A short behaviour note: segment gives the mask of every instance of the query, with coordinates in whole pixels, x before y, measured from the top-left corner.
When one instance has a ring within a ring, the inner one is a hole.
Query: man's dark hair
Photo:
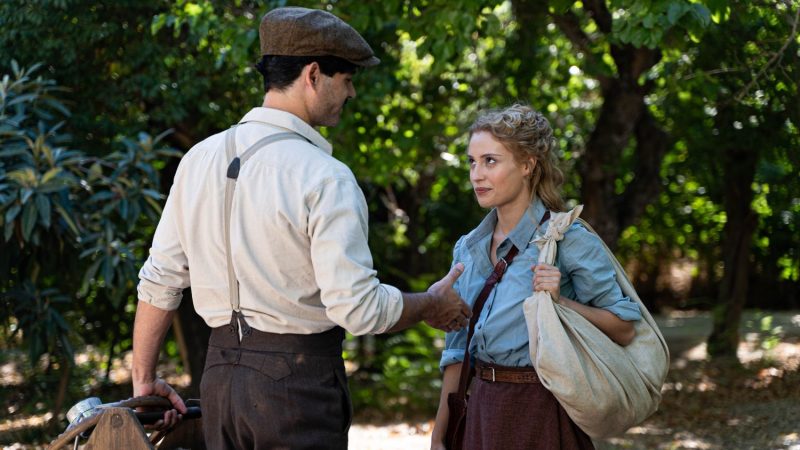
[[[322,74],[331,77],[338,73],[354,74],[359,67],[344,59],[333,56],[274,56],[264,55],[255,66],[257,70],[263,76],[265,92],[273,89],[280,91],[284,90],[296,80],[305,66],[313,62],[318,62]]]

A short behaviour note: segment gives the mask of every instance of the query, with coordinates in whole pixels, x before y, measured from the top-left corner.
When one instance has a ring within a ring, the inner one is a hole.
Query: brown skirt
[[[554,450],[558,449],[581,450],[595,449],[591,439],[572,421],[553,395],[540,382],[523,384],[486,381],[474,376],[471,385],[471,392],[468,402],[464,446],[464,450]]]

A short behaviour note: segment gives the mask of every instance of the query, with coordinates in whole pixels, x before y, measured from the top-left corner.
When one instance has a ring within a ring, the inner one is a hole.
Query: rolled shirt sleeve
[[[368,244],[367,206],[363,193],[352,176],[340,176],[327,179],[310,192],[307,202],[309,210],[308,231],[313,268],[321,299],[329,319],[355,335],[384,333],[398,321],[402,312],[403,305],[401,292],[395,287],[380,283],[377,278]]]
[[[463,362],[467,333],[467,329],[466,327],[456,332],[450,332],[445,335],[445,346],[442,352],[440,363],[440,370],[444,370],[444,368],[450,365]]]
[[[178,308],[181,302],[184,289],[189,286],[189,270],[187,257],[181,244],[176,224],[177,207],[176,190],[172,188],[157,226],[149,256],[139,273],[139,282],[137,290],[139,300],[143,301],[163,310],[174,310]]]
[[[624,295],[616,278],[616,274],[612,264],[599,238],[578,224],[574,224],[559,245],[557,261],[562,265],[562,271],[568,274],[575,292],[576,301],[610,311],[622,320],[631,321],[640,320],[642,316],[638,303]]]

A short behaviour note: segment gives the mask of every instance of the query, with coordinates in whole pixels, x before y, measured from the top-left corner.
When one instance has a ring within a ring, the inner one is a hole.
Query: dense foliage
[[[326,2],[298,1],[293,4],[327,8],[362,30],[383,63],[357,75],[358,98],[349,104],[342,125],[322,131],[334,144],[334,154],[352,167],[363,186],[371,211],[370,243],[381,280],[419,291],[446,272],[455,240],[478,223],[483,213],[472,199],[464,158],[466,128],[478,110],[523,101],[545,112],[556,129],[568,182],[564,191],[573,202],[586,203],[586,214],[632,270],[642,295],[655,307],[716,308],[715,343],[719,354],[730,354],[742,307],[785,308],[800,306],[800,182],[798,70],[800,66],[797,1],[627,0],[588,1],[392,0],[373,2],[342,0]],[[144,254],[175,165],[167,146],[184,151],[204,137],[226,127],[261,101],[260,80],[252,67],[257,55],[256,25],[262,12],[286,2],[136,1],[39,0],[0,3],[0,65],[5,73],[0,100],[0,265],[4,346],[27,345],[33,364],[44,354],[67,363],[73,344],[92,342],[111,356],[129,349],[136,270]],[[437,401],[423,386],[436,387],[439,333],[421,326],[399,336],[351,339],[347,356],[355,366],[356,399],[389,412],[416,410],[428,413]],[[185,337],[189,348],[204,345]]]
[[[142,132],[136,140],[120,138],[104,157],[92,157],[79,150],[71,149],[69,136],[63,132],[64,121],[70,114],[56,96],[60,90],[50,81],[36,75],[36,66],[25,70],[12,61],[12,73],[5,75],[0,83],[0,212],[3,228],[0,293],[3,315],[3,344],[23,343],[33,364],[46,354],[48,370],[53,364],[67,378],[73,359],[73,341],[77,333],[87,342],[110,342],[111,348],[130,335],[130,297],[146,247],[161,209],[162,198],[157,171],[171,157],[181,154],[165,148],[160,142],[164,135],[153,138]]]

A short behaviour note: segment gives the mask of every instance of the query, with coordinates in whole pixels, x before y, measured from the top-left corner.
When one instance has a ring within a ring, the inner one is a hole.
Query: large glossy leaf
[[[29,240],[36,224],[37,214],[37,208],[34,202],[24,204],[22,214],[21,221],[23,241],[27,241]]]
[[[35,201],[36,207],[39,217],[39,221],[45,228],[49,228],[51,223],[51,204],[49,198],[43,194],[37,193],[35,196]]]

